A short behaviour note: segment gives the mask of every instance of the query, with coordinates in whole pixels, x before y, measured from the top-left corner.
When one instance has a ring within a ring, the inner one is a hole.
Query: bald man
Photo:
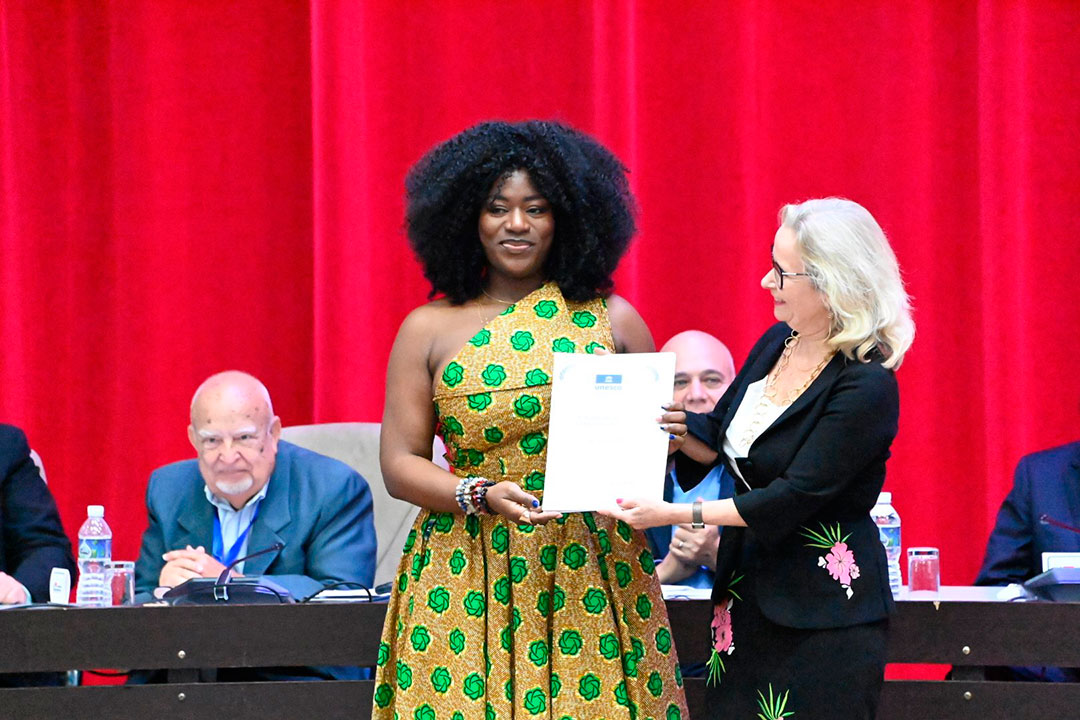
[[[372,585],[376,547],[371,494],[364,479],[345,464],[280,440],[281,422],[274,414],[270,397],[263,383],[246,373],[231,371],[212,376],[199,387],[192,400],[188,436],[198,458],[168,465],[153,472],[146,492],[149,521],[136,567],[136,593],[149,593],[157,587],[173,587],[195,577],[215,578],[232,562],[279,542],[285,547],[236,564],[233,575],[267,576],[300,599],[333,582],[349,581]]]
[[[676,365],[673,400],[684,404],[686,410],[703,413],[711,411],[736,376],[731,352],[720,340],[702,331],[690,330],[675,335],[664,344],[660,351],[676,353]],[[654,557],[658,560],[657,573],[661,583],[688,585],[701,588],[712,587],[720,528],[694,529],[688,524],[678,526],[653,528],[646,531]],[[719,465],[701,465],[680,453],[676,453],[665,481],[664,499],[670,502],[690,503],[696,499],[709,500],[731,497],[735,492],[730,477],[722,473]]]

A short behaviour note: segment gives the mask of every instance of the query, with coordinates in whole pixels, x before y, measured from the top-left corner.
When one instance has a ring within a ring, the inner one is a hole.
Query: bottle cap
[[[87,508],[87,513],[88,517],[95,518],[104,518],[104,506],[100,505],[88,505]]]
[[[891,492],[884,491],[879,494],[877,504],[891,504],[892,496]]]

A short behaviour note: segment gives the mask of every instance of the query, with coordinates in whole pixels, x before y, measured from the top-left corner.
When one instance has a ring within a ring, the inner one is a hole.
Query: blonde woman
[[[638,528],[685,523],[726,526],[718,551],[709,680],[710,708],[716,718],[754,717],[777,718],[791,714],[799,720],[874,717],[884,673],[887,619],[893,607],[884,552],[869,512],[882,488],[890,447],[897,431],[899,402],[895,373],[912,341],[915,330],[896,259],[881,228],[867,210],[850,200],[827,198],[783,207],[762,287],[770,293],[777,323],[759,339],[736,379],[710,414],[687,413],[690,433],[681,451],[702,463],[719,457],[735,481],[736,497],[690,505],[628,499],[610,514]]]

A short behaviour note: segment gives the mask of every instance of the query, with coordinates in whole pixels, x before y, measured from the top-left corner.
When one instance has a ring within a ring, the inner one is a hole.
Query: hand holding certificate
[[[634,497],[662,500],[669,434],[657,425],[656,420],[672,397],[675,357],[673,353],[646,353],[615,355],[596,355],[557,353],[555,357],[543,507],[545,511],[570,512],[604,510],[615,507],[617,498]]]

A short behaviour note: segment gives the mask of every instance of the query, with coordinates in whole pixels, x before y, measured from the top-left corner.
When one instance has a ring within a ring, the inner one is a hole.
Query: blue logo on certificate
[[[597,374],[595,382],[597,389],[620,389],[617,387],[622,384],[622,374]]]

